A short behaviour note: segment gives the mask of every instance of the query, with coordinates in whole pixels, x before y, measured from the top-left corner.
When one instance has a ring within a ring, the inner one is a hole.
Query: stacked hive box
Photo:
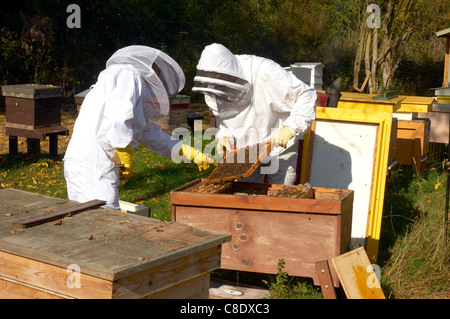
[[[27,138],[29,153],[38,153],[40,150],[40,140],[48,136],[50,137],[50,149],[49,153],[53,156],[57,154],[57,135],[68,135],[69,130],[61,126],[61,105],[62,87],[57,87],[49,85],[35,84],[23,84],[19,85],[8,85],[2,87],[2,93],[5,97],[6,111],[6,134],[9,135],[10,151],[11,155],[17,153],[17,137],[22,136]]]

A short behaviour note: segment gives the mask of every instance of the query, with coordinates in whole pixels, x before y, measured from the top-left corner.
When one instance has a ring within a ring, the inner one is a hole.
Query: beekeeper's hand
[[[271,136],[271,141],[272,145],[278,145],[284,147],[282,148],[286,148],[286,146],[289,140],[293,137],[293,133],[291,129],[289,127],[285,126],[283,128],[274,133],[272,137]]]
[[[197,150],[190,146],[183,144],[180,150],[180,155],[184,156],[188,159],[192,161],[197,164],[199,171],[209,169],[211,163],[212,164],[218,167],[218,165],[215,161],[210,158],[206,156],[201,152]]]
[[[133,149],[131,145],[131,144],[125,148],[122,148],[116,149],[118,155],[120,159],[120,161],[123,166],[119,166],[119,171],[121,179],[129,179],[132,175],[134,171],[133,154]]]
[[[229,138],[225,136],[218,138],[216,149],[217,154],[221,157],[225,157],[229,152],[233,151],[233,148]]]

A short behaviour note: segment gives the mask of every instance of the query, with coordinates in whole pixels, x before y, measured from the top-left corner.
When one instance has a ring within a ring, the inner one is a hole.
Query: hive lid
[[[20,84],[16,85],[6,85],[1,87],[3,96],[15,97],[33,99],[61,97],[63,92],[63,87],[59,86],[55,86],[44,84]]]
[[[438,87],[436,88],[431,88],[428,90],[434,90],[436,96],[450,96],[450,87]]]

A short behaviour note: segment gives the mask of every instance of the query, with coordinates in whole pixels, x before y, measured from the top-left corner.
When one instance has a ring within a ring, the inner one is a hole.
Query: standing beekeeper
[[[99,74],[98,81],[91,89],[84,101],[74,127],[73,134],[64,157],[64,171],[69,199],[82,202],[94,199],[106,200],[106,208],[119,210],[118,189],[120,179],[119,166],[122,170],[122,175],[128,178],[133,171],[132,158],[133,149],[140,143],[157,153],[167,157],[176,156],[183,156],[197,163],[199,169],[207,169],[209,165],[205,156],[200,152],[163,132],[160,126],[152,122],[168,114],[171,100],[184,88],[185,76],[179,65],[168,55],[154,48],[134,45],[123,48],[114,53],[106,63],[106,69]]]
[[[274,146],[269,156],[270,162],[277,161],[276,171],[266,170],[269,183],[292,185],[295,181],[298,149],[298,140],[307,130],[315,116],[316,108],[316,91],[271,60],[253,55],[235,55],[221,44],[212,44],[205,47],[198,62],[193,91],[203,93],[205,97],[205,101],[215,116],[219,131],[216,135],[218,152],[225,148],[227,153],[234,148],[240,148],[270,140]],[[254,174],[243,180],[253,182],[262,182],[264,166],[260,167]]]

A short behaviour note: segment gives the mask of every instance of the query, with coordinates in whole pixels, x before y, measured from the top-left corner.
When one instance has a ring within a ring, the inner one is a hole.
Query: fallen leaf
[[[59,220],[54,224],[58,226],[60,225],[63,225],[65,223],[61,220]]]
[[[53,211],[53,209],[49,209],[44,212],[45,214],[49,213]]]
[[[139,256],[138,261],[146,261],[150,258],[146,257],[140,257]]]
[[[93,235],[90,235],[88,239],[91,240],[96,240]]]
[[[14,214],[8,213],[6,213],[5,216],[12,216]]]

